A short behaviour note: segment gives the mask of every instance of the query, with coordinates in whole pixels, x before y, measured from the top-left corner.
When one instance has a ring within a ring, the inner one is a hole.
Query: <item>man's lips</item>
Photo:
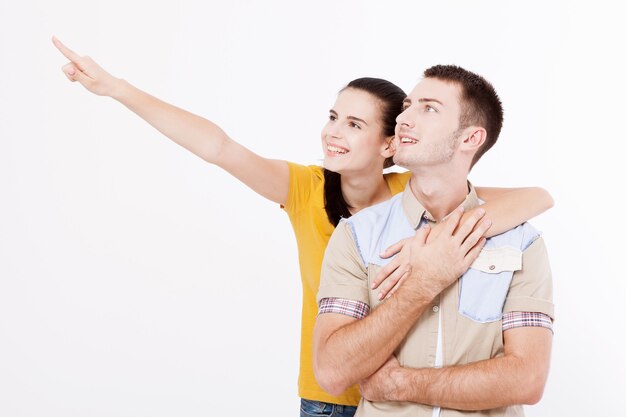
[[[418,141],[419,140],[410,135],[404,134],[400,134],[399,136],[399,140],[400,144],[416,144]]]

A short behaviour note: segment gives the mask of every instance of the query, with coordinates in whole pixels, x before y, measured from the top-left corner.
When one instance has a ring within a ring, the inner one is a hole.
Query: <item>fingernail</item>
[[[485,210],[483,208],[479,208],[477,211],[479,215],[483,215],[485,214]]]
[[[382,293],[378,295],[378,300],[382,300],[383,298],[383,294]]]
[[[464,212],[464,207],[462,206],[460,206],[459,209],[460,212]]]
[[[485,222],[486,226],[491,226],[492,224],[492,220],[488,219],[486,219]]]
[[[73,75],[75,74],[75,70],[74,68],[70,68],[68,71],[69,75]]]

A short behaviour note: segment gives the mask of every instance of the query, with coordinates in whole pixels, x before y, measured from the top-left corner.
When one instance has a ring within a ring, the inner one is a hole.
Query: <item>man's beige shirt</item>
[[[439,321],[441,316],[443,366],[461,365],[504,355],[502,320],[485,323],[475,321],[459,313],[459,280],[433,300],[394,353],[402,366],[416,368],[435,366]],[[507,247],[502,250],[483,251],[472,267],[486,272],[515,271],[504,304],[503,313],[514,311],[539,312],[554,317],[551,272],[543,239],[539,237],[522,253],[516,257]],[[371,282],[382,267],[374,264],[364,265],[351,228],[345,221],[338,225],[329,242],[322,267],[321,282],[317,299],[336,297],[364,302],[374,309],[381,303],[378,299],[378,289],[371,290]],[[403,402],[372,402],[361,399],[356,415],[360,417],[375,416],[415,416],[432,417],[432,406]],[[401,198],[403,211],[412,227],[416,229],[423,220],[433,219],[415,197],[408,185]],[[524,416],[521,405],[491,410],[466,412],[448,409],[441,409],[441,417],[462,416]],[[462,205],[468,210],[480,204],[474,189],[470,186],[470,192]]]

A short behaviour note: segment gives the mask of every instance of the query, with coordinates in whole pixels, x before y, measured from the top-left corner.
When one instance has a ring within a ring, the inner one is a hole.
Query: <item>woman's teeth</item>
[[[330,145],[328,145],[327,148],[327,150],[334,153],[345,154],[348,152],[346,149],[340,148]]]

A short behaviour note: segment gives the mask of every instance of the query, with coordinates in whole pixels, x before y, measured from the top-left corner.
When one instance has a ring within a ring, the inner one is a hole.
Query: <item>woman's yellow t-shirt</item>
[[[318,310],[316,300],[320,279],[323,256],[334,227],[329,221],[324,206],[324,179],[323,168],[318,166],[306,166],[289,163],[290,180],[288,196],[284,209],[289,216],[297,241],[303,292],[301,332],[299,387],[299,396],[305,399],[345,405],[356,406],[360,399],[359,389],[355,385],[339,396],[329,395],[318,385],[313,372],[312,359],[312,336]],[[403,191],[410,176],[410,172],[390,173],[384,175],[392,195]]]

